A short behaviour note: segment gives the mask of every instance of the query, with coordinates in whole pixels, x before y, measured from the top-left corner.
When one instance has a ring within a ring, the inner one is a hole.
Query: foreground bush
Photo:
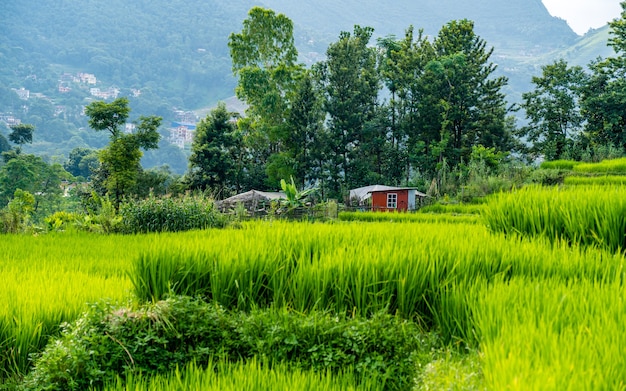
[[[119,210],[122,217],[122,233],[174,232],[219,227],[223,227],[227,221],[225,216],[216,208],[213,200],[200,196],[187,196],[179,198],[172,198],[168,197],[160,198],[153,197],[143,200],[124,203]]]
[[[412,381],[416,354],[427,352],[435,345],[433,336],[426,338],[415,324],[390,315],[379,314],[369,319],[357,318],[349,319],[316,313],[306,316],[275,310],[255,311],[249,314],[228,312],[215,305],[185,297],[173,297],[155,304],[138,308],[118,308],[106,305],[93,306],[91,311],[73,323],[64,325],[61,337],[50,343],[36,361],[33,371],[26,378],[23,385],[25,390],[82,390],[92,387],[99,387],[120,375],[141,374],[148,376],[166,373],[193,361],[200,364],[209,362],[215,357],[231,361],[260,357],[272,362],[292,363],[298,369],[338,373],[347,368],[352,368],[357,375],[371,374],[385,381],[387,389],[408,388]]]

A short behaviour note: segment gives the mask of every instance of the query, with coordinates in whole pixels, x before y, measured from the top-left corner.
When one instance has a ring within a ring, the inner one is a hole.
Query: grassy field
[[[77,319],[90,303],[106,298],[114,302],[153,305],[171,294],[196,296],[239,314],[274,308],[300,314],[326,313],[344,319],[369,317],[382,311],[409,320],[425,333],[434,333],[441,342],[440,352],[416,361],[410,389],[568,390],[625,389],[626,379],[626,358],[623,354],[626,293],[624,282],[624,191],[619,186],[579,187],[561,190],[532,187],[501,195],[479,208],[483,217],[473,216],[467,222],[445,213],[439,221],[379,213],[359,219],[344,215],[344,220],[332,223],[250,222],[234,228],[161,235],[103,236],[73,233],[38,236],[7,236],[0,239],[0,272],[6,285],[0,292],[0,344],[7,353],[0,361],[3,380],[24,374],[29,368],[28,354],[42,351],[50,335],[57,335],[60,323]],[[220,371],[205,371],[207,363],[183,367],[153,379],[149,389],[237,389],[252,381],[279,383],[291,388],[306,384],[319,389],[374,389],[381,384],[358,380],[351,366],[343,373],[314,374],[288,366],[260,365],[256,358],[246,363],[213,363]],[[148,389],[146,378],[134,375],[109,386],[111,390]],[[275,343],[294,343],[288,337]]]

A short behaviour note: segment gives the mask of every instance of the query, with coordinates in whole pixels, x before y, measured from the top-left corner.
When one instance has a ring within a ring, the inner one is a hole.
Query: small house
[[[378,186],[380,187],[370,190],[372,211],[415,211],[422,198],[427,197],[427,195],[418,191],[415,188],[407,187]]]

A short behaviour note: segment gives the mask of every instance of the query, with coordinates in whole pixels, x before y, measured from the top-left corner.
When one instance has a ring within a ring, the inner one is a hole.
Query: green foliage
[[[28,226],[29,220],[34,210],[35,204],[35,197],[28,192],[20,189],[16,189],[12,200],[8,204],[5,208],[0,209],[0,233],[18,233],[24,231]]]
[[[197,125],[192,146],[192,152],[189,158],[189,171],[186,178],[189,188],[196,190],[211,190],[219,194],[223,194],[236,185],[232,179],[235,175],[237,151],[236,128],[232,121],[234,115],[228,112],[223,101],[214,109]]]
[[[362,27],[355,24],[353,33],[344,31],[340,33],[338,41],[329,45],[326,52],[327,60],[319,64],[317,70],[325,98],[325,109],[329,116],[327,166],[330,176],[328,191],[329,197],[341,198],[343,190],[365,185],[376,155],[372,144],[375,140],[374,131],[368,131],[367,124],[374,119],[378,93],[381,83],[376,70],[376,50],[368,45],[374,30],[370,27]]]
[[[88,179],[99,164],[97,152],[89,148],[82,148],[74,148],[70,153],[67,162],[64,163],[64,169],[74,176]]]
[[[240,127],[244,132],[244,143],[254,157],[252,164],[266,166],[272,156],[281,156],[290,131],[286,125],[290,104],[297,87],[297,82],[304,70],[303,66],[296,63],[298,54],[295,46],[293,34],[293,22],[283,14],[277,14],[273,11],[256,6],[249,11],[241,32],[230,34],[228,43],[233,66],[233,73],[239,78],[235,94],[248,105],[246,113],[250,120]],[[275,183],[279,178],[268,177],[269,183]],[[265,174],[272,174],[269,170]]]
[[[434,340],[426,338],[414,324],[389,315],[380,314],[369,319],[356,318],[348,319],[321,314],[299,315],[285,311],[254,311],[249,314],[228,313],[216,305],[185,297],[173,297],[153,304],[140,307],[117,307],[106,304],[92,305],[90,311],[73,323],[63,325],[60,338],[53,342],[37,357],[33,371],[26,378],[22,386],[24,390],[79,390],[102,385],[113,380],[118,376],[164,374],[191,362],[206,363],[216,356],[235,361],[255,357],[263,357],[272,362],[290,363],[304,370],[340,372],[344,368],[352,368],[360,376],[371,374],[385,380],[386,389],[406,388],[411,383],[414,363],[412,356],[415,351],[429,351],[434,345]]]
[[[157,131],[163,118],[154,116],[148,117],[141,116],[134,133],[127,134],[122,131],[121,126],[126,123],[130,111],[128,98],[119,98],[110,103],[102,101],[95,101],[86,106],[85,113],[89,118],[89,124],[96,131],[107,130],[110,134],[110,143],[106,148],[100,151],[99,156],[101,166],[97,171],[95,181],[102,183],[108,194],[112,199],[117,210],[124,197],[131,196],[136,184],[141,169],[140,162],[142,155],[140,148],[147,149],[157,149],[160,135]]]
[[[8,137],[10,141],[19,146],[24,145],[22,144],[32,143],[33,134],[35,129],[34,125],[26,124],[21,124],[17,125],[11,125],[11,132]]]
[[[227,218],[218,211],[212,199],[201,196],[184,196],[179,198],[151,196],[141,201],[122,203],[119,213],[122,221],[120,230],[125,233],[172,232],[185,231],[195,229],[220,228],[226,226]]]
[[[47,231],[62,231],[73,228],[80,221],[83,216],[77,213],[68,212],[64,211],[58,211],[47,217],[44,220],[47,226]]]
[[[522,94],[523,100],[522,107],[530,124],[518,130],[518,135],[527,139],[532,145],[529,151],[533,156],[542,156],[549,160],[559,159],[563,158],[567,150],[580,135],[584,119],[580,112],[579,102],[581,90],[587,81],[587,76],[581,66],[569,67],[562,59],[551,64],[542,66],[542,77],[533,77],[532,81],[535,86],[535,90]]]
[[[558,185],[563,183],[565,178],[571,174],[571,169],[555,169],[551,168],[545,169],[541,168],[539,169],[533,170],[530,174],[528,179],[531,184],[538,184],[546,186],[553,186]]]
[[[284,210],[279,211],[279,213],[284,212],[288,216],[293,213],[296,209],[305,207],[307,198],[312,194],[318,190],[317,188],[311,188],[300,190],[299,191],[292,176],[289,184],[282,178],[280,182],[282,190],[286,197],[286,198],[280,200],[280,205]]]

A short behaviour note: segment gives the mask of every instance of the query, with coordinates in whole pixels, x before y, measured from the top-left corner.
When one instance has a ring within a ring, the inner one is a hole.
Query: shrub
[[[25,390],[82,390],[91,387],[99,387],[120,375],[137,374],[149,375],[169,372],[190,362],[207,363],[215,357],[232,361],[262,356],[272,362],[290,363],[301,369],[328,370],[336,373],[347,367],[353,367],[357,374],[378,374],[387,379],[391,389],[406,388],[411,384],[415,365],[413,353],[430,351],[437,341],[433,336],[427,337],[412,323],[390,315],[379,314],[369,319],[359,318],[342,318],[316,313],[307,316],[294,314],[287,311],[259,310],[250,313],[229,313],[217,306],[187,297],[173,297],[152,305],[136,308],[116,308],[106,304],[94,305],[90,311],[71,325],[65,324],[60,338],[51,342],[37,359],[33,370],[22,383]]]
[[[122,232],[129,233],[170,232],[185,231],[195,229],[204,229],[214,227],[224,227],[227,221],[226,217],[219,212],[215,206],[213,200],[200,196],[186,196],[179,198],[166,197],[162,198],[152,196],[147,199],[135,202],[127,202],[121,205],[120,212],[122,219]]]

